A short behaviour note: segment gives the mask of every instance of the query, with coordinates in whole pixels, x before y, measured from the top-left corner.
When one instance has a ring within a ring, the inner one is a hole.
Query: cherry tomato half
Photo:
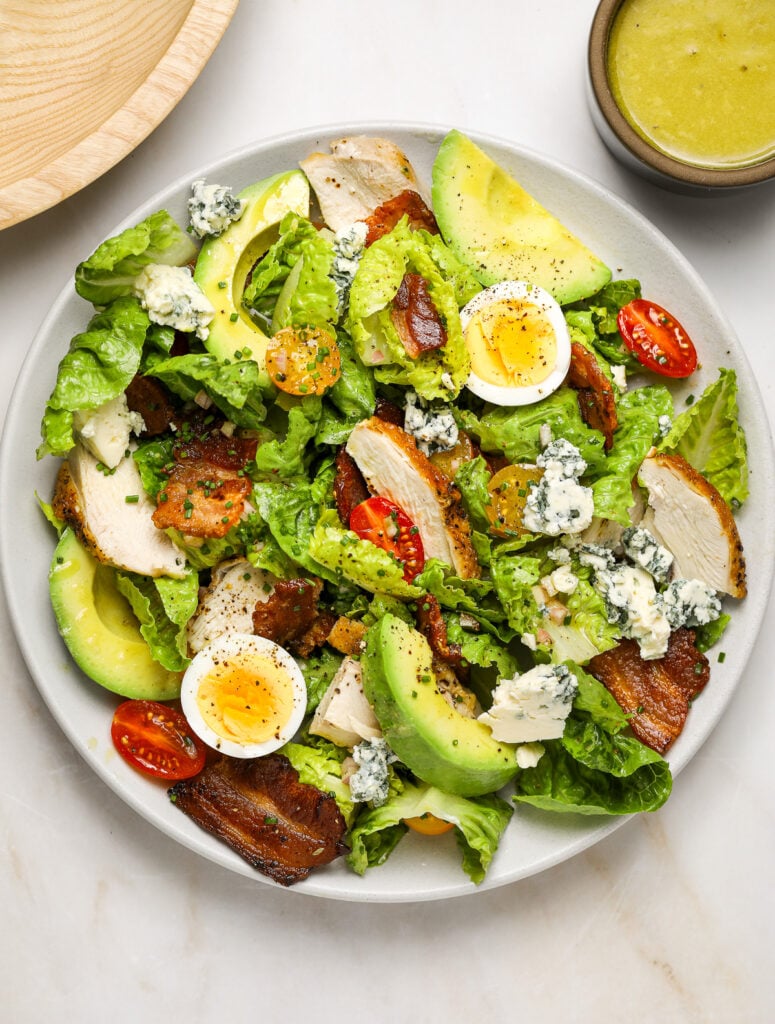
[[[511,537],[528,532],[521,523],[531,485],[539,482],[545,472],[535,465],[513,464],[505,467],[493,475],[488,484],[490,504],[485,508],[490,522],[490,532],[500,537]]]
[[[315,327],[286,327],[277,332],[268,342],[265,355],[267,371],[272,381],[280,390],[293,395],[323,395],[339,378],[341,362],[337,341],[329,331]]]
[[[395,556],[403,564],[404,578],[409,583],[422,570],[425,561],[424,548],[417,528],[403,510],[397,505],[380,496],[374,496],[356,506],[350,515],[349,527],[362,539],[370,541],[379,547]]]
[[[404,823],[412,830],[425,835],[435,836],[443,834],[451,830],[455,827],[453,823],[439,818],[428,812],[420,816],[404,819]]]
[[[191,730],[184,715],[175,709],[151,700],[129,700],[122,703],[114,713],[111,730],[111,735],[115,748],[130,765],[148,775],[172,781],[190,778],[199,773],[205,765],[206,746]]]
[[[661,375],[672,378],[687,378],[697,367],[697,353],[692,341],[680,323],[660,305],[643,299],[637,299],[627,304],[619,311],[617,323],[619,331],[627,347],[643,366]]]

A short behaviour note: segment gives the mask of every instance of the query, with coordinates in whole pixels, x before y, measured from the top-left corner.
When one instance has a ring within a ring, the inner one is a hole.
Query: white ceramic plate
[[[741,414],[756,472],[751,474],[751,496],[737,518],[749,558],[749,596],[736,607],[724,641],[725,662],[712,664],[711,682],[693,706],[683,733],[668,757],[675,774],[684,767],[713,729],[736,688],[759,631],[773,573],[775,461],[763,405],[748,363],[732,330],[698,275],[665,237],[634,210],[577,172],[501,140],[474,136],[479,143],[622,277],[638,276],[645,294],[676,313],[696,342],[704,365],[689,383],[675,388],[678,411],[688,393],[698,394],[722,366],[735,368],[739,379]],[[113,751],[108,728],[117,699],[81,675],[70,660],[56,629],[48,598],[47,576],[55,535],[35,506],[34,493],[49,497],[57,467],[56,460],[35,461],[41,415],[70,338],[83,328],[92,310],[67,284],[42,326],[22,370],[9,411],[0,458],[0,551],[8,601],[17,636],[29,668],[50,710],[78,751],[120,798],[169,836],[214,862],[265,884],[272,884],[169,804],[164,789],[131,770]],[[370,123],[330,127],[277,138],[250,147],[186,175],[130,214],[116,232],[164,205],[183,224],[190,180],[203,176],[239,189],[269,174],[294,167],[307,154],[346,134],[384,134],[403,147],[426,183],[443,130],[429,126]],[[462,870],[452,834],[434,840],[409,833],[385,865],[357,878],[342,862],[331,864],[294,889],[339,900],[410,901],[450,897],[477,891]],[[623,820],[544,813],[518,806],[482,889],[496,887],[533,874],[572,856],[611,833]],[[10,517],[10,508],[25,511]]]

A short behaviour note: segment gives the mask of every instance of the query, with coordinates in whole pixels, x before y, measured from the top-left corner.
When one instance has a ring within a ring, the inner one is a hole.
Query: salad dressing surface
[[[775,4],[770,0],[705,0],[701,3],[677,3],[673,0],[625,0],[614,22],[608,46],[608,79],[618,107],[640,136],[667,155],[685,163],[716,168],[737,168],[759,163],[775,155]]]

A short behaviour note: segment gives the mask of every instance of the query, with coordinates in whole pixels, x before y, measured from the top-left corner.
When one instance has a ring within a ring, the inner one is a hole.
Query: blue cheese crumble
[[[389,765],[397,760],[396,755],[392,752],[382,737],[366,740],[354,747],[352,756],[360,768],[348,779],[352,798],[356,802],[369,802],[372,806],[377,807],[385,803],[389,795]]]
[[[563,664],[555,665],[540,664],[521,675],[499,680],[493,694],[493,705],[477,719],[489,727],[495,739],[502,742],[524,744],[561,737],[578,687],[578,682],[574,674]]]
[[[579,533],[591,524],[594,510],[592,490],[577,482],[588,466],[577,448],[565,439],[560,438],[551,442],[537,458],[536,464],[545,471],[540,481],[530,489],[523,514],[523,525],[531,533],[554,536]]]
[[[668,580],[674,560],[672,553],[666,548],[659,544],[655,537],[646,529],[642,527],[629,527],[623,531],[621,541],[627,558],[651,574],[657,582],[664,583]]]
[[[663,609],[661,596],[657,594],[653,578],[643,568],[624,565],[617,565],[612,568],[599,571],[594,576],[593,584],[604,600],[607,618],[610,623],[618,626],[623,637],[637,640],[643,660],[653,660],[661,657],[666,653],[671,630],[670,623]]]
[[[414,438],[420,451],[429,456],[435,452],[448,450],[454,447],[458,440],[458,428],[451,410],[447,407],[432,408],[416,393],[409,391],[407,395],[404,417],[404,430]]]
[[[661,596],[663,611],[673,629],[684,627],[693,628],[707,624],[719,618],[722,610],[721,602],[715,592],[704,583],[696,579],[677,579],[670,584]]]
[[[244,211],[244,202],[234,196],[230,188],[216,184],[207,185],[205,179],[199,179],[191,184],[192,194],[188,201],[191,232],[200,238],[219,236],[233,222],[239,219]]]
[[[160,264],[150,264],[144,268],[135,280],[135,293],[152,322],[186,332],[195,333],[202,340],[206,340],[209,333],[208,327],[215,314],[215,310],[193,279],[189,267],[179,267]]]
[[[334,236],[332,242],[334,250],[334,257],[330,274],[336,288],[339,313],[343,311],[346,305],[352,283],[364,250],[368,229],[365,222],[359,221],[340,229]]]

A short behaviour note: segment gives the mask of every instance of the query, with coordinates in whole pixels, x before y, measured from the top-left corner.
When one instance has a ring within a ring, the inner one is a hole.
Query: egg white
[[[522,386],[497,385],[484,380],[472,371],[466,382],[466,387],[480,398],[500,406],[510,406],[534,404],[557,390],[567,375],[571,357],[570,333],[561,308],[554,298],[542,287],[523,281],[504,281],[486,288],[475,296],[460,312],[461,324],[464,334],[473,317],[494,303],[508,299],[526,301],[539,308],[554,332],[556,343],[556,362],[550,374],[538,384]]]
[[[257,635],[231,632],[218,637],[196,654],[184,674],[181,686],[181,706],[191,728],[207,745],[229,756],[240,758],[257,758],[273,752],[290,740],[299,728],[304,717],[307,699],[305,680],[294,658],[283,648],[272,641]],[[219,662],[238,655],[242,657],[270,658],[290,681],[292,692],[292,709],[289,717],[271,738],[263,742],[244,744],[222,737],[207,724],[200,710],[197,697],[200,684]]]

